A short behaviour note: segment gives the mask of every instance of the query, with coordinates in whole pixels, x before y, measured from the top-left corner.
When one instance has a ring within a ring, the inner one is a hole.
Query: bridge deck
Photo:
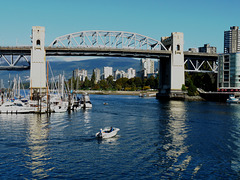
[[[101,48],[97,47],[93,48],[69,48],[49,47],[45,47],[47,57],[48,56],[109,56],[128,57],[149,58],[159,58],[163,56],[166,57],[170,57],[171,55],[171,51],[163,50],[143,50],[127,48],[119,49],[121,48]],[[32,46],[18,46],[14,47],[0,47],[0,55],[23,55],[27,56],[31,55],[31,50]],[[214,60],[218,58],[218,54],[200,53],[196,53],[185,51],[184,54],[185,58],[189,58],[196,59],[203,58],[214,59]]]

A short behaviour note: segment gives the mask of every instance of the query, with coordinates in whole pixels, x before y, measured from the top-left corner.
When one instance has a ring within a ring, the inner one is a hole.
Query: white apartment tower
[[[96,77],[95,83],[99,82],[101,77],[100,70],[101,69],[96,68],[92,71],[95,73],[95,79]]]
[[[148,58],[144,58],[140,60],[140,67],[143,77],[147,77],[148,74],[153,74],[154,72],[154,61]]]
[[[74,72],[74,76],[77,77],[79,77],[80,82],[81,81],[85,81],[85,79],[87,76],[87,70],[83,69],[82,70],[76,69]]]
[[[110,76],[113,76],[113,68],[111,67],[104,67],[104,73],[103,71],[104,75],[104,79],[105,79]]]
[[[136,77],[136,70],[132,68],[128,68],[130,69],[127,69],[127,78],[130,79]]]
[[[124,72],[126,71],[120,70],[122,71],[116,70],[114,74],[114,79],[117,80],[118,79],[127,77],[126,73]]]

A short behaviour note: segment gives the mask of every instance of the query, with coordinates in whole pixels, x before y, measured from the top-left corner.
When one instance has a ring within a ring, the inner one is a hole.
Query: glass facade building
[[[240,52],[238,53],[220,54],[219,57],[219,67],[218,80],[218,87],[220,91],[240,91]]]
[[[224,31],[224,54],[220,54],[218,60],[218,90],[221,91],[240,91],[240,31],[238,26],[231,26],[229,31]]]

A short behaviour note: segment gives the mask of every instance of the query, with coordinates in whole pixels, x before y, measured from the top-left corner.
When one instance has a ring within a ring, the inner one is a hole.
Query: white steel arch
[[[77,47],[82,48],[84,47],[89,48],[93,47],[105,48],[126,49],[124,48],[131,49],[135,49],[156,50],[167,50],[165,46],[159,41],[152,38],[135,33],[120,31],[108,31],[96,30],[92,30],[90,31],[84,31],[73,33],[58,37],[50,44],[50,47],[79,48]]]

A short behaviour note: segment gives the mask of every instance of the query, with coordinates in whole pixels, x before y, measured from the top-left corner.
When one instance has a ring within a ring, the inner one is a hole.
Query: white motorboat
[[[109,127],[105,127],[104,129],[100,129],[100,132],[96,133],[96,137],[99,138],[105,139],[106,138],[111,138],[117,135],[117,133],[120,129],[119,128]]]
[[[54,108],[52,108],[53,112],[58,113],[63,113],[67,111],[67,107],[61,106],[54,106]]]
[[[17,113],[15,114],[22,113],[33,113],[35,112],[35,108],[33,107],[29,107],[31,106],[26,105],[19,100],[14,100],[16,101],[11,102],[13,101],[8,101],[2,104],[0,108],[0,113],[4,113],[8,114]]]
[[[229,97],[226,102],[229,103],[236,103],[234,104],[240,103],[240,102],[239,98],[237,98],[233,95],[229,95]]]
[[[86,93],[87,94],[83,94],[80,100],[80,104],[81,108],[92,108],[92,103],[91,103],[89,95]]]

